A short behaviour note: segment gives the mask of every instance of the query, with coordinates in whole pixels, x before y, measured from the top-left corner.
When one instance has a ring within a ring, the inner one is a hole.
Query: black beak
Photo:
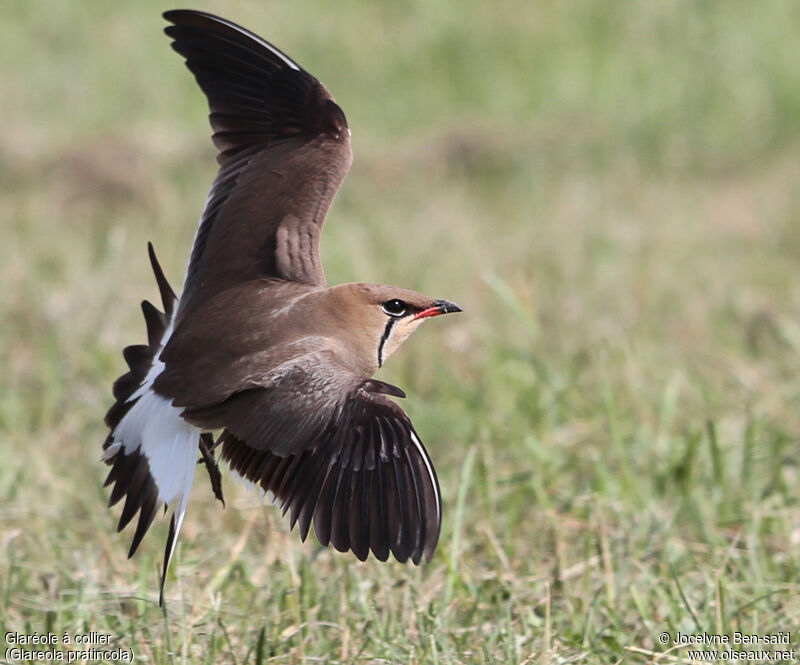
[[[414,317],[415,321],[417,319],[426,318],[443,314],[460,312],[463,311],[459,306],[452,302],[444,300],[436,300],[433,305],[417,313]]]

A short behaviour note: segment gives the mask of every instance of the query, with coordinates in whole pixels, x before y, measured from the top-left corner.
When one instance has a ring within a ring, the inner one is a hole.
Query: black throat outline
[[[381,338],[379,344],[377,353],[378,367],[382,367],[383,361],[383,350],[384,346],[390,335],[394,325],[400,319],[396,318],[390,318],[388,321]]]

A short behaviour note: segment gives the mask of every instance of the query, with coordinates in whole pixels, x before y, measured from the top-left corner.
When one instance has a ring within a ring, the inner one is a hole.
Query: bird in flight
[[[208,100],[219,169],[201,215],[180,297],[171,288],[149,244],[148,248],[164,311],[145,300],[142,304],[149,343],[126,347],[122,353],[130,369],[113,384],[114,403],[104,418],[110,431],[103,445],[111,505],[125,499],[117,531],[139,514],[129,556],[134,554],[159,508],[173,507],[161,578],[161,603],[167,571],[184,518],[198,457],[206,464],[216,497],[223,499],[214,450],[233,471],[272,495],[305,540],[312,525],[320,543],[365,560],[371,550],[376,559],[420,562],[432,558],[441,528],[441,497],[433,464],[408,416],[393,399],[406,396],[399,388],[371,377],[422,322],[437,315],[461,311],[457,305],[400,287],[361,283],[328,286],[318,251],[325,216],[352,162],[350,134],[343,111],[320,82],[270,43],[228,20],[195,10],[166,11],[171,47],[182,56]]]

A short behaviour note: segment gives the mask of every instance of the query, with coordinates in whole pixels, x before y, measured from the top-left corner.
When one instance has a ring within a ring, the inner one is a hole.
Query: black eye
[[[404,301],[397,299],[392,299],[382,304],[382,308],[385,313],[390,316],[397,317],[403,316],[407,310],[407,305]]]

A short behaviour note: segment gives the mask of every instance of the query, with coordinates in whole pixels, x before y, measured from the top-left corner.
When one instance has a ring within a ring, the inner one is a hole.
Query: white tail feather
[[[163,583],[184,518],[197,463],[201,430],[185,421],[181,416],[181,409],[172,406],[171,401],[155,393],[152,387],[155,380],[164,368],[164,363],[159,358],[160,353],[172,333],[174,323],[170,322],[147,376],[135,393],[127,401],[135,401],[113,432],[112,442],[105,452],[106,460],[118,452],[128,455],[138,450],[147,460],[151,476],[157,489],[159,505],[174,505],[171,527],[166,548],[162,577],[160,602],[163,602]]]
[[[120,445],[127,455],[138,449],[148,460],[150,472],[157,487],[159,503],[169,504],[177,499],[176,512],[180,513],[181,522],[191,488],[199,450],[200,429],[189,424],[181,416],[181,409],[172,406],[171,402],[153,391],[152,386],[165,367],[160,357],[161,352],[171,336],[174,326],[174,316],[163,335],[149,371],[141,385],[128,400],[135,402],[114,430],[112,443],[106,453],[111,449],[118,450]]]
[[[127,455],[137,449],[148,459],[151,474],[158,490],[159,503],[171,504],[174,500],[188,497],[198,456],[200,430],[180,418],[181,410],[171,405],[169,401],[148,389],[139,398],[120,422],[114,432],[114,442],[119,442]]]

